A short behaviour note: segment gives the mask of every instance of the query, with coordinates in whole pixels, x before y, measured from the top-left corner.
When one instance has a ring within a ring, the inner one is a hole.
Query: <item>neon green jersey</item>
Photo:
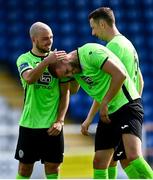
[[[112,51],[122,62],[126,68],[127,71],[130,77],[133,81],[139,93],[140,88],[139,79],[139,61],[138,56],[136,50],[130,41],[124,36],[120,34],[121,35],[116,35],[112,40],[107,43],[106,47]]]
[[[25,70],[29,69],[34,68],[43,60],[43,57],[36,56],[30,52],[21,55],[17,60],[17,65],[21,80],[25,93],[24,104],[23,111],[19,122],[20,126],[31,128],[48,128],[55,122],[57,115],[59,100],[60,93],[59,90],[59,80],[55,78],[54,79],[48,71],[48,69],[45,70],[41,78],[36,82],[32,84],[28,85],[24,79],[23,80],[22,74]]]
[[[113,59],[114,62],[118,64],[118,66],[124,70],[127,75],[127,77],[122,87],[113,99],[109,102],[108,107],[108,113],[110,114],[114,112],[120,108],[122,106],[130,101],[135,99],[140,98],[140,97],[137,91],[124,66],[122,63],[115,54],[114,54],[107,48],[99,44],[93,43],[88,43],[78,49],[78,53],[79,57],[80,65],[83,71],[79,74],[74,75],[75,78],[81,86],[87,93],[90,96],[94,99],[99,102],[103,101],[102,100],[109,88],[111,80],[111,76],[102,70],[102,67],[107,60],[108,58]]]

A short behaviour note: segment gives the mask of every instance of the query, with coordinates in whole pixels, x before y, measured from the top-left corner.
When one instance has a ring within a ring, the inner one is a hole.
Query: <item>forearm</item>
[[[113,77],[112,75],[112,77],[109,89],[108,90],[102,101],[106,103],[107,104],[110,102],[120,89],[121,88],[123,84],[125,79],[126,79],[126,76],[123,74],[116,74],[115,76],[115,73]]]
[[[71,95],[74,94],[76,94],[78,91],[80,87],[80,86],[76,80],[72,80],[70,83],[70,91]]]
[[[29,84],[31,84],[37,81],[42,75],[45,70],[48,66],[49,65],[48,60],[43,60],[42,62],[38,64],[38,66],[33,69],[28,70],[27,73],[25,71],[24,78],[27,82]]]
[[[122,86],[123,83],[126,78],[126,73],[127,73],[125,69],[124,68],[124,67],[117,66],[117,64],[113,61],[115,60],[109,59],[108,59],[103,66],[102,69],[111,76],[111,80],[109,88],[104,97],[102,100],[102,103],[106,105],[110,102],[117,93]]]
[[[98,111],[100,106],[100,102],[99,104],[98,102],[94,100],[92,105],[87,116],[87,118],[89,122],[90,123],[91,123],[94,117]]]
[[[58,112],[58,114],[56,122],[64,122],[65,117],[68,109],[70,97],[70,90],[68,89],[67,88],[66,92],[61,94],[59,105]]]
[[[139,91],[140,97],[142,94],[144,86],[144,82],[142,74],[140,70],[139,71],[139,87],[140,85]]]

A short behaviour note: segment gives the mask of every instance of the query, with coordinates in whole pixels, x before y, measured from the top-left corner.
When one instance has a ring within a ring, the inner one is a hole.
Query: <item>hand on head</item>
[[[61,51],[56,51],[54,52],[56,57],[56,60],[62,60],[66,59],[67,53],[63,50]]]
[[[45,58],[48,62],[48,64],[53,64],[57,62],[58,61],[66,59],[67,53],[63,50],[59,51],[54,51],[49,54],[50,55]]]

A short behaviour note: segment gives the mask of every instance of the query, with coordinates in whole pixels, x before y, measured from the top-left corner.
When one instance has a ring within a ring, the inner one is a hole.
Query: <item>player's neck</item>
[[[108,42],[112,40],[115,36],[120,35],[120,33],[116,27],[117,26],[114,26],[109,33]]]
[[[32,48],[31,52],[37,56],[42,56],[43,57],[48,55],[48,53],[43,53],[38,51],[37,49],[33,48]]]

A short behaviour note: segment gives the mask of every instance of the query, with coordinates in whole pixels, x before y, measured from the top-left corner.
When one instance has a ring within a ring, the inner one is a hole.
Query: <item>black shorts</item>
[[[99,121],[96,132],[95,141],[95,151],[100,150],[114,148],[114,150],[115,150],[121,141],[122,135],[123,134],[133,134],[141,139],[142,137],[142,132],[143,114],[144,116],[143,108],[141,103],[141,99],[137,99],[137,100],[132,101],[123,106],[118,110],[114,113],[108,116],[110,117],[111,123],[109,124],[103,123],[100,119]]]
[[[121,139],[118,145],[115,149],[113,157],[113,160],[116,161],[126,159],[126,155],[123,142],[122,139]]]
[[[47,130],[49,129],[34,129],[22,127],[20,125],[19,132],[19,136],[16,151],[15,155],[15,159],[16,159],[23,163],[28,163],[30,164],[40,160],[43,162],[46,161],[46,162],[59,163],[63,162],[64,143],[63,132],[63,131],[57,136],[50,136],[47,134]]]

